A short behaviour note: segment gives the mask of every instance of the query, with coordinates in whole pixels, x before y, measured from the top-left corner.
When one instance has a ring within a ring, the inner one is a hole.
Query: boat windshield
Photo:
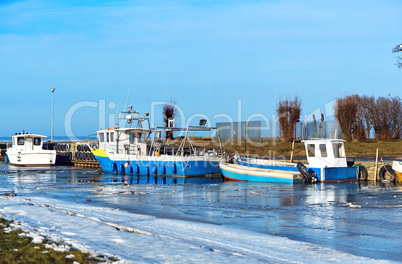
[[[311,157],[315,157],[315,144],[307,144],[308,156]]]
[[[326,144],[319,144],[320,151],[321,153],[321,157],[327,157],[327,151]]]
[[[345,153],[343,149],[343,144],[341,143],[333,143],[334,157],[337,158],[341,158],[345,157]]]
[[[41,145],[41,138],[34,138],[34,145],[37,146]]]
[[[17,144],[20,145],[24,145],[25,141],[24,137],[19,137],[17,140]]]
[[[143,142],[141,143],[145,142],[145,138],[143,134],[144,133],[140,133],[137,135],[138,141],[139,142]]]
[[[102,133],[99,133],[99,140],[100,142],[104,142],[105,140],[103,131]]]

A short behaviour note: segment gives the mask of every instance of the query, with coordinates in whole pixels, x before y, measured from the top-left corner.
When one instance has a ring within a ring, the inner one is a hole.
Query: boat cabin
[[[347,167],[347,161],[345,151],[344,142],[346,141],[339,139],[312,139],[302,141],[305,145],[306,153],[308,162],[310,167],[324,168],[329,167]]]
[[[132,155],[145,156],[147,152],[147,145],[146,141],[150,132],[150,129],[136,128],[110,128],[97,131],[99,143],[99,148],[104,149],[107,153]]]
[[[34,134],[22,133],[15,134],[15,135],[11,137],[12,141],[12,148],[18,151],[26,151],[30,150],[37,151],[42,150],[43,146],[43,139],[47,137],[45,136]]]

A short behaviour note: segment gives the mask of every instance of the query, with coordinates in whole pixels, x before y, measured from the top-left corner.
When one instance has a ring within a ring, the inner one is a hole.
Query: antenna
[[[119,103],[117,103],[116,112],[116,125],[114,126],[118,127],[119,125],[119,118],[118,113]]]
[[[130,89],[129,87],[127,95],[126,102],[124,110],[124,112],[127,108],[128,101]]]

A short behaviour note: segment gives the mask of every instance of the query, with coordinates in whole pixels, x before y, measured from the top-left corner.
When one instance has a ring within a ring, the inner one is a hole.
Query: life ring
[[[391,182],[395,182],[396,180],[396,174],[394,170],[393,170],[391,165],[385,165],[380,169],[379,174],[379,179],[382,180],[386,180],[387,178],[387,173],[391,175],[390,180]]]

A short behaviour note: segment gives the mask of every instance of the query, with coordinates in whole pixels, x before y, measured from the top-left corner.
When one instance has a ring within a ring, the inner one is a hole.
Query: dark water
[[[221,183],[219,178],[210,179],[209,183],[200,183],[199,179],[192,179],[198,184],[190,183],[178,184],[162,178],[152,179],[106,174],[102,174],[100,170],[65,167],[33,168],[17,168],[0,163],[0,185],[2,190],[14,190],[17,195],[31,197],[47,197],[120,209],[130,212],[191,221],[198,221],[229,226],[233,226],[258,232],[277,235],[300,241],[304,241],[361,256],[399,261],[402,259],[401,247],[402,203],[402,188],[393,184],[341,183],[303,185],[227,182]],[[351,208],[350,204],[360,206],[360,208]],[[127,190],[131,192],[139,195],[128,195]]]

